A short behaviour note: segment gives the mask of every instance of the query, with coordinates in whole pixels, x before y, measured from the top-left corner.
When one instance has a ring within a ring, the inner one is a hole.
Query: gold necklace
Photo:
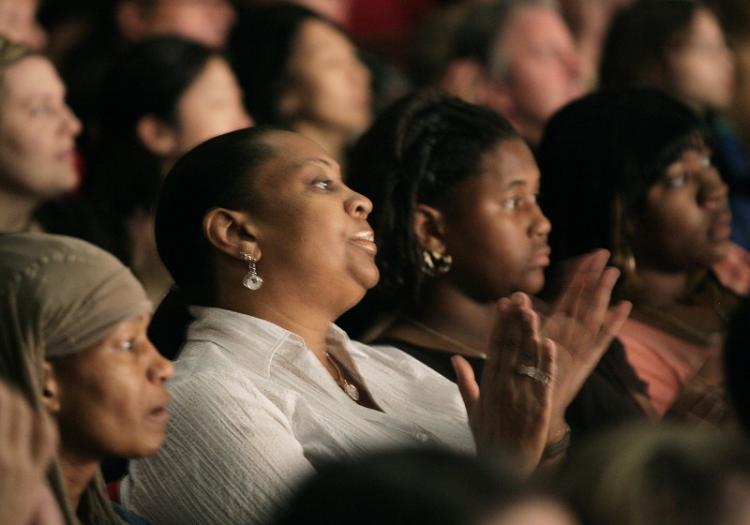
[[[334,380],[340,387],[353,401],[358,402],[360,397],[359,389],[345,378],[335,359],[326,351],[326,358],[336,371],[336,376]]]
[[[468,355],[472,357],[477,357],[485,360],[487,356],[486,352],[482,352],[461,342],[426,325],[410,317],[402,315],[401,318],[427,333],[432,335],[461,349]]]

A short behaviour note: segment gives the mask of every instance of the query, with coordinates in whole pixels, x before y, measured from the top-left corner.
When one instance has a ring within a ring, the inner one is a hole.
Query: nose
[[[708,167],[704,172],[701,185],[699,191],[698,198],[699,204],[703,207],[711,209],[720,209],[725,208],[728,204],[728,187],[723,181],[718,171],[712,167]]]
[[[352,192],[351,196],[347,200],[345,204],[346,212],[353,217],[363,219],[367,219],[372,210],[373,205],[369,198],[356,192]]]
[[[531,234],[536,237],[542,237],[546,238],[549,234],[551,230],[551,223],[544,214],[539,206],[536,206],[537,214],[532,222],[531,227]]]
[[[68,106],[64,104],[62,117],[64,130],[70,133],[74,136],[79,135],[82,129],[82,125],[80,121]]]
[[[150,347],[150,356],[151,358],[148,369],[148,379],[152,382],[164,383],[174,376],[174,367],[171,361],[167,359],[160,354],[149,340],[148,343]]]

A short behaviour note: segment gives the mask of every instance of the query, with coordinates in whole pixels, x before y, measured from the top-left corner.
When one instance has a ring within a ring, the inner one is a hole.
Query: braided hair
[[[507,121],[491,110],[470,104],[436,91],[426,91],[402,99],[386,110],[353,149],[349,167],[349,186],[372,199],[374,207],[369,220],[375,231],[378,248],[377,262],[381,275],[380,283],[372,292],[382,300],[397,302],[407,300],[416,306],[426,277],[421,271],[422,250],[412,227],[417,204],[424,204],[443,209],[450,206],[457,187],[464,181],[479,174],[482,156],[503,140],[520,140],[519,135]]]

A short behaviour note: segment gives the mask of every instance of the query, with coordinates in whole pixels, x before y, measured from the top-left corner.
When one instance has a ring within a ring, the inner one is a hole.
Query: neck
[[[16,232],[26,230],[32,219],[33,212],[39,203],[36,199],[31,199],[12,193],[7,193],[0,191],[0,232]]]
[[[426,290],[421,301],[421,306],[407,313],[410,317],[445,336],[455,340],[479,353],[488,353],[488,342],[496,317],[495,302],[483,303],[475,301],[451,286],[437,283]]]
[[[327,349],[326,339],[331,324],[337,316],[335,314],[327,315],[308,301],[300,299],[298,295],[289,295],[275,289],[271,279],[267,279],[262,288],[256,291],[250,291],[239,285],[227,286],[219,284],[215,296],[214,306],[256,317],[275,324],[298,335],[304,340],[306,345],[320,360],[324,362]],[[240,283],[241,276],[235,280]]]
[[[94,478],[99,467],[99,462],[95,460],[85,458],[61,448],[59,455],[59,463],[69,503],[74,512],[78,509],[82,495]]]
[[[347,142],[347,138],[343,136],[340,130],[335,130],[323,127],[304,121],[295,123],[294,130],[317,143],[332,157],[341,164],[343,162],[345,149]]]
[[[668,272],[647,268],[638,268],[637,273],[637,283],[632,294],[636,304],[643,303],[653,306],[665,306],[673,304],[679,301],[685,294],[688,290],[689,278],[688,272]]]

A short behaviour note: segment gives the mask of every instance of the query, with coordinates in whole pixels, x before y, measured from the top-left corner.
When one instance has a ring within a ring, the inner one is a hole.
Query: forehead
[[[533,186],[537,184],[539,179],[539,171],[530,149],[523,141],[514,139],[501,141],[482,155],[481,166],[480,182],[488,183],[494,186],[505,189],[513,185]]]
[[[305,172],[304,168],[308,166],[316,166],[325,171],[333,173],[339,173],[338,164],[326,153],[322,147],[313,141],[295,133],[283,131],[271,132],[264,141],[273,149],[274,153],[273,157],[263,165],[258,175],[257,181],[265,187],[271,189],[281,190],[304,176]]]
[[[528,6],[518,8],[513,12],[502,35],[503,45],[509,49],[522,48],[527,46],[563,40],[567,42],[570,37],[570,33],[565,26],[561,16],[555,11],[545,6]]]
[[[348,39],[339,31],[326,22],[311,18],[303,23],[299,30],[294,52],[301,55],[311,54],[327,50],[334,46],[352,47]]]
[[[45,94],[58,94],[64,92],[64,86],[53,66],[47,59],[37,56],[31,56],[23,59],[7,68],[4,75],[3,89],[6,97],[19,98]]]

